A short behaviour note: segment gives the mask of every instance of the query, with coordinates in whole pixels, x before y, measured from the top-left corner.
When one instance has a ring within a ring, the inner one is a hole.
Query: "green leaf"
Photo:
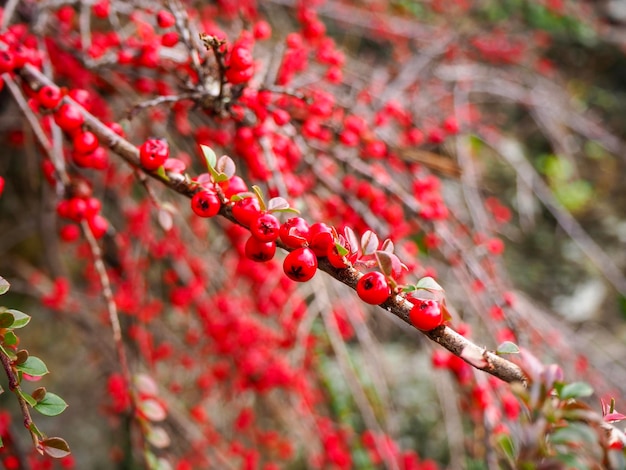
[[[288,201],[285,199],[281,197],[274,197],[269,200],[267,206],[268,211],[271,212],[278,210],[282,210],[287,209],[290,207]]]
[[[566,426],[558,429],[550,436],[550,441],[554,444],[566,444],[564,445],[579,447],[582,443],[591,444],[598,441],[598,436],[592,428],[586,424],[574,422],[575,423],[570,423]]]
[[[213,174],[213,179],[215,183],[217,183],[224,182],[229,180],[229,177],[224,173],[215,172],[217,173]]]
[[[259,186],[254,185],[253,184],[252,189],[257,198],[259,202],[261,212],[264,212],[266,209],[266,207],[263,195],[261,190]]]
[[[426,290],[432,292],[443,292],[444,290],[432,277],[426,276],[428,277],[421,278],[416,285],[416,289],[421,289]]]
[[[13,315],[14,319],[13,323],[10,327],[14,329],[21,328],[27,325],[31,321],[31,316],[28,315],[18,310],[13,309],[9,309],[4,313],[9,313]]]
[[[18,390],[17,393],[32,407],[34,407],[37,403],[37,401],[30,395],[26,393],[21,390]]]
[[[37,403],[34,407],[38,412],[46,416],[56,416],[62,413],[68,406],[66,402],[59,396],[50,392],[46,392],[42,400]]]
[[[593,394],[593,389],[590,385],[585,382],[574,382],[564,385],[558,393],[560,399],[564,400],[572,398],[580,398],[589,396]]]
[[[335,247],[339,255],[343,257],[349,255],[350,253],[344,246],[339,243],[335,243]]]
[[[29,356],[23,363],[18,365],[17,368],[20,371],[31,376],[38,377],[45,375],[49,372],[45,364],[42,360],[38,358],[33,356]]]
[[[515,446],[513,443],[513,439],[509,436],[505,434],[501,434],[498,438],[498,444],[504,453],[511,461],[515,462]]]
[[[6,293],[9,290],[10,286],[9,282],[4,279],[4,278],[0,276],[0,295],[2,295]]]
[[[212,169],[214,172],[217,161],[216,153],[210,147],[201,144],[200,146],[208,169],[210,173]]]
[[[62,458],[68,456],[71,452],[68,443],[64,439],[57,437],[50,437],[52,438],[47,438],[40,441],[40,444],[45,454],[51,457],[56,458]]]
[[[505,341],[499,345],[496,350],[496,354],[500,355],[505,354],[516,354],[520,352],[519,347],[514,343],[510,341]]]
[[[170,179],[167,175],[163,166],[161,166],[156,170],[156,174],[160,176],[162,180],[167,181],[171,180]]]
[[[241,193],[235,194],[231,196],[230,200],[231,202],[235,202],[251,197],[256,197],[256,194],[255,194],[251,192],[243,192]]]

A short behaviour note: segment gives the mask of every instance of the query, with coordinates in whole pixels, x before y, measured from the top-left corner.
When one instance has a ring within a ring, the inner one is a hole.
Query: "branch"
[[[473,343],[447,326],[441,326],[433,330],[423,333],[433,341],[439,344],[477,369],[484,371],[507,382],[527,382],[527,378],[517,365]],[[98,119],[67,96],[62,99],[77,106],[84,115],[86,127],[97,136],[102,144],[107,146],[132,166],[142,170],[148,175],[182,195],[190,197],[196,192],[196,187],[191,184],[188,177],[178,174],[170,173],[161,175],[142,169],[139,162],[139,149],[107,127]],[[355,268],[336,269],[324,258],[320,258],[318,268],[354,290],[359,279],[363,275]],[[400,295],[393,295],[380,306],[410,325],[409,314],[413,304]],[[51,81],[34,67],[28,64],[18,73],[36,90],[45,85],[54,85]],[[222,205],[219,214],[234,223],[239,224],[232,214],[230,206]],[[470,361],[466,358],[481,358],[483,359]],[[285,246],[278,242],[281,248],[288,250]]]

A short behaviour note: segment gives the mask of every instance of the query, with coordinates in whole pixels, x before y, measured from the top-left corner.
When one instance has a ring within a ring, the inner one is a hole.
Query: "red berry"
[[[88,91],[84,89],[77,88],[69,91],[68,96],[72,98],[77,103],[87,110],[90,111],[92,104],[92,99],[91,95]]]
[[[122,137],[125,137],[125,133],[123,128],[119,123],[115,122],[109,122],[105,124],[107,127],[117,134]]]
[[[110,5],[108,0],[102,0],[92,5],[94,15],[99,18],[107,18],[109,15],[110,9]]]
[[[88,225],[94,237],[98,239],[102,237],[106,234],[108,227],[108,221],[103,216],[99,215],[95,215],[87,219]]]
[[[84,218],[88,208],[86,201],[84,199],[76,197],[72,197],[67,203],[65,217],[66,217],[74,221],[79,222]],[[57,209],[62,212],[61,206]]]
[[[296,249],[286,255],[283,264],[283,269],[286,275],[292,280],[299,282],[304,282],[310,280],[315,274],[318,264],[316,255],[309,247],[302,247]]]
[[[265,20],[261,20],[254,24],[253,30],[253,34],[256,39],[262,40],[266,39],[270,37],[272,33],[271,27],[268,22],[264,21]]]
[[[143,143],[140,148],[140,161],[142,166],[146,169],[152,171],[156,170],[163,165],[165,161],[169,156],[169,147],[166,140],[160,139],[156,139],[152,138]]]
[[[47,86],[47,85],[40,88],[37,95],[37,98],[41,106],[47,109],[53,109],[57,107],[60,102],[62,98],[62,94],[59,88],[55,86]]]
[[[245,245],[245,253],[246,257],[254,261],[261,262],[269,261],[274,257],[276,250],[276,243],[273,241],[267,242],[259,241],[256,237],[250,236]]]
[[[77,225],[71,224],[73,225],[66,225],[61,228],[59,234],[61,239],[66,242],[70,242],[74,241],[78,239],[80,235],[80,230]]]
[[[309,233],[309,243],[311,248],[317,256],[326,256],[330,247],[333,245],[334,241],[333,232],[331,227],[324,223],[319,223],[319,222],[311,225]]]
[[[310,228],[306,220],[300,217],[293,217],[283,223],[280,228],[279,235],[282,242],[289,248],[298,248],[308,244],[309,238]]]
[[[4,177],[0,176],[0,194],[1,196],[4,190],[5,182],[5,181]]]
[[[359,297],[365,302],[374,305],[379,305],[389,298],[391,291],[386,277],[381,273],[377,271],[373,271],[363,275],[357,283],[356,290]]]
[[[12,72],[16,65],[15,60],[13,53],[7,50],[2,50],[4,51],[0,51],[0,73]]]
[[[326,255],[328,259],[332,266],[339,269],[345,268],[353,264],[357,260],[358,254],[357,252],[352,252],[350,245],[347,241],[340,236],[340,240],[339,244],[345,248],[349,253],[342,256],[339,252],[337,247],[337,243],[334,243],[330,246]]]
[[[258,199],[255,197],[247,197],[235,202],[232,208],[232,213],[236,220],[242,224],[249,227],[252,221],[257,217],[260,212],[260,205]]]
[[[230,200],[231,197],[236,194],[248,191],[248,188],[245,182],[240,176],[234,175],[229,179],[223,182],[220,182],[219,184],[224,194],[225,198]]]
[[[279,235],[280,223],[276,217],[272,214],[266,212],[261,214],[251,221],[250,228],[251,234],[260,241],[265,242],[275,241]]]
[[[99,145],[98,139],[95,134],[89,131],[84,131],[86,132],[81,132],[74,135],[73,140],[74,149],[78,152],[83,153],[90,153],[94,151]]]
[[[175,24],[175,19],[174,15],[170,12],[165,10],[160,10],[157,14],[157,22],[160,28],[169,28]]]
[[[161,45],[165,47],[174,47],[179,41],[179,35],[178,33],[174,31],[170,31],[163,34],[161,38]]]
[[[64,103],[54,114],[54,119],[58,126],[64,131],[69,132],[78,128],[83,124],[84,118],[78,107],[68,103]]]
[[[230,56],[229,65],[231,68],[239,71],[247,69],[253,66],[254,62],[252,54],[250,50],[244,47],[240,46],[235,46],[232,51]]]
[[[433,300],[429,300],[410,298],[414,305],[409,314],[411,322],[415,327],[421,330],[428,331],[440,326],[443,322],[443,317],[439,303]]]
[[[201,190],[193,195],[191,202],[191,206],[194,213],[201,217],[212,217],[218,214],[221,204],[218,196],[214,191],[206,190]]]
[[[230,68],[226,71],[225,76],[228,81],[234,85],[236,85],[248,82],[254,75],[254,69],[255,68],[251,67],[247,69],[237,70],[239,69]]]

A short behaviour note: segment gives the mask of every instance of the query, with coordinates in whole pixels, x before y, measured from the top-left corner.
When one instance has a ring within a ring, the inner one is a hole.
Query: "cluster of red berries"
[[[225,75],[227,81],[234,85],[236,85],[248,82],[254,76],[254,61],[252,53],[252,48],[254,44],[254,39],[250,33],[244,32],[240,38],[234,43],[226,64],[227,68]]]
[[[64,199],[59,202],[57,206],[57,214],[61,217],[77,223],[86,220],[93,235],[97,239],[102,237],[108,230],[108,220],[101,215],[100,216],[101,204],[100,200],[94,197],[81,197],[75,196],[68,199]],[[64,226],[61,230],[60,235],[62,239],[69,242],[77,239],[80,234],[80,229],[75,225],[71,224]]]
[[[325,257],[337,269],[351,267],[358,257],[358,252],[343,235],[338,235],[333,228],[324,223],[315,223],[311,225],[302,217],[291,217],[281,224],[277,217],[270,211],[261,209],[261,204],[256,196],[238,198],[231,206],[233,217],[240,223],[250,229],[250,235],[245,244],[245,254],[248,259],[258,262],[266,262],[274,258],[279,240],[289,251],[283,262],[283,271],[289,279],[298,282],[305,282],[313,278],[318,268],[318,258]],[[370,305],[381,305],[392,295],[393,290],[386,275],[378,271],[372,271],[361,276],[356,285],[357,296]],[[428,331],[441,325],[444,319],[439,302],[433,300],[411,299],[414,305],[410,313],[411,322],[418,329]],[[194,213],[202,217],[212,217],[218,214],[222,204],[217,191],[204,187],[192,196],[191,206]],[[245,182],[236,176],[220,185],[228,196],[234,195],[233,190],[246,190]]]

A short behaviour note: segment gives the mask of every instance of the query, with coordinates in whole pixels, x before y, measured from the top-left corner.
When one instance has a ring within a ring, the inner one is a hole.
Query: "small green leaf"
[[[51,457],[56,458],[62,458],[68,456],[71,452],[68,443],[64,439],[57,437],[50,437],[52,438],[47,438],[40,441],[41,448],[45,454]]]
[[[281,209],[276,209],[272,210],[272,213],[278,213],[297,214],[295,215],[300,214],[300,211],[298,209],[291,207],[287,207],[289,208]]]
[[[17,365],[17,369],[22,372],[31,376],[37,377],[45,375],[49,372],[45,364],[42,360],[38,358],[33,356],[29,356],[22,364]]]
[[[37,403],[37,401],[30,395],[26,393],[21,390],[18,390],[17,393],[32,407],[34,407]]]
[[[498,437],[497,442],[504,453],[511,461],[515,461],[515,449],[513,441],[509,435],[502,434]]]
[[[349,255],[350,253],[346,248],[339,243],[335,243],[335,247],[339,255],[343,257]]]
[[[225,173],[221,173],[217,172],[213,175],[214,182],[217,183],[224,182],[229,180],[229,178]]]
[[[156,170],[156,174],[160,176],[162,180],[167,181],[171,180],[170,179],[167,175],[163,166],[161,166]]]
[[[231,196],[230,200],[232,201],[230,202],[235,202],[251,197],[256,197],[255,193],[249,192],[243,192],[241,193],[235,194]]]
[[[402,287],[402,291],[407,293],[412,292],[413,292],[418,289],[413,285],[406,285]]]
[[[597,435],[591,427],[582,423],[573,422],[564,427],[557,429],[550,437],[550,441],[554,444],[563,444],[576,447],[580,446],[583,443],[591,444],[592,443],[597,442]]]
[[[559,397],[563,400],[574,398],[580,398],[589,396],[593,394],[593,389],[590,385],[585,382],[575,382],[564,385],[559,392]]]
[[[416,289],[421,289],[426,290],[432,292],[443,292],[444,290],[432,277],[426,276],[428,277],[421,278],[416,285]]]
[[[510,341],[505,341],[499,345],[496,350],[496,354],[500,355],[505,354],[516,354],[520,352],[519,347],[514,343]]]
[[[14,329],[21,328],[25,326],[30,322],[31,316],[28,315],[18,310],[10,309],[6,311],[13,315],[14,319],[13,323],[10,327]]]
[[[253,184],[252,189],[258,199],[260,207],[261,212],[262,212],[266,211],[266,207],[263,195],[261,190],[259,186],[254,185]]]
[[[2,295],[6,293],[9,290],[10,286],[9,282],[4,279],[4,278],[0,276],[0,295]]]
[[[34,434],[40,439],[44,439],[44,435],[43,434],[38,428],[34,422],[31,422],[30,426],[29,427],[30,432]]]
[[[274,197],[269,200],[267,206],[268,211],[271,212],[278,210],[282,210],[287,209],[290,207],[288,201],[285,199],[281,197]]]
[[[1,435],[0,438],[0,448],[4,447],[3,441]]]
[[[62,413],[68,406],[66,402],[59,396],[51,392],[47,392],[44,396],[34,407],[38,412],[46,416],[56,416]]]
[[[210,172],[211,170],[215,171],[215,167],[217,162],[217,158],[215,152],[210,147],[201,144],[200,146],[208,169]]]

